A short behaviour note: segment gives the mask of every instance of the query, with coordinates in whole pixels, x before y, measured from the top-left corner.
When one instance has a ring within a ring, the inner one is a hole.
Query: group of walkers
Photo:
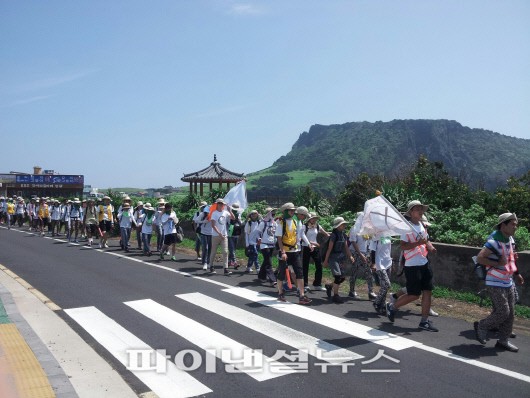
[[[299,305],[309,305],[312,300],[306,295],[310,291],[323,291],[333,303],[341,304],[340,285],[349,277],[349,297],[359,297],[355,290],[357,277],[362,276],[367,284],[369,298],[378,314],[386,315],[392,324],[399,309],[421,297],[422,312],[419,328],[427,331],[438,332],[429,317],[438,315],[431,308],[433,284],[433,271],[428,257],[437,250],[429,240],[427,229],[429,225],[425,214],[429,207],[416,200],[409,202],[404,216],[410,221],[411,232],[400,236],[401,255],[399,262],[406,279],[406,286],[386,299],[390,290],[390,273],[394,262],[391,253],[391,239],[386,236],[363,237],[353,225],[346,235],[348,222],[341,217],[334,218],[331,232],[326,231],[318,224],[319,216],[303,206],[286,203],[278,209],[267,207],[262,215],[253,209],[244,220],[238,203],[229,204],[218,198],[212,206],[203,201],[194,216],[192,224],[197,236],[195,247],[197,258],[205,272],[216,273],[215,263],[217,252],[220,247],[223,273],[229,275],[240,266],[235,254],[239,239],[243,236],[247,261],[244,272],[249,273],[256,272],[259,281],[270,284],[278,290],[278,301],[286,302],[286,291],[296,291]],[[8,198],[0,197],[0,221],[10,228],[15,225],[22,226],[27,218],[30,229],[42,235],[63,236],[76,243],[84,237],[91,247],[97,237],[100,249],[108,247],[107,241],[117,223],[120,231],[120,246],[127,253],[130,249],[131,232],[135,228],[138,248],[145,255],[152,256],[151,235],[156,234],[156,248],[162,261],[168,253],[175,262],[175,243],[182,241],[182,230],[171,204],[159,199],[156,208],[149,203],[138,202],[134,209],[130,197],[125,197],[116,212],[109,196],[105,196],[97,205],[94,199],[78,200],[31,199],[27,205],[21,197]],[[512,213],[500,214],[495,230],[489,237],[477,257],[478,263],[486,267],[486,286],[493,303],[492,313],[486,318],[474,324],[476,339],[482,344],[486,344],[488,330],[498,330],[499,339],[495,347],[514,352],[519,349],[508,339],[514,336],[512,330],[517,293],[514,280],[519,284],[525,283],[517,269],[514,236],[518,223],[516,215]],[[333,278],[331,283],[323,285],[323,267],[329,268]],[[313,281],[309,285],[309,266],[311,259],[316,266]],[[278,267],[274,271],[272,261],[274,253],[278,255]],[[374,275],[380,291],[374,292]],[[259,252],[264,260],[260,264]]]
[[[86,246],[93,246],[97,240],[99,248],[109,248],[108,240],[115,230],[115,226],[119,226],[120,246],[124,251],[129,252],[131,247],[130,241],[132,230],[136,230],[138,248],[146,256],[152,256],[151,240],[152,235],[156,234],[156,245],[161,257],[171,248],[172,260],[176,261],[175,252],[176,235],[179,221],[170,203],[166,203],[164,199],[158,200],[156,209],[149,203],[138,202],[133,210],[131,198],[127,196],[123,198],[122,203],[116,211],[109,196],[104,196],[97,204],[95,198],[89,198],[81,201],[77,198],[59,201],[51,198],[33,198],[27,203],[20,197],[0,198],[0,222],[6,225],[8,229],[14,226],[22,227],[27,220],[29,229],[38,233],[43,236],[60,237],[64,235],[69,242],[78,243],[82,240],[86,240]]]

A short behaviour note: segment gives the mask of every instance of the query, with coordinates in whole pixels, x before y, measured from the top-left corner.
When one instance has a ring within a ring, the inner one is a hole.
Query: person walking
[[[134,210],[133,216],[136,222],[136,228],[135,228],[137,243],[137,248],[138,250],[142,250],[142,223],[138,221],[141,220],[143,215],[144,215],[144,205],[142,201],[138,201],[136,208]]]
[[[245,242],[246,252],[248,259],[247,267],[245,273],[252,273],[252,266],[254,265],[257,274],[260,270],[258,254],[258,245],[257,241],[259,236],[259,232],[258,227],[261,221],[260,216],[257,210],[252,210],[249,214],[246,222],[244,227],[245,237]]]
[[[90,247],[92,246],[94,236],[99,237],[99,232],[97,211],[93,197],[87,200],[87,205],[84,213],[83,224],[84,228],[86,231],[88,241],[86,245]]]
[[[114,227],[115,218],[113,205],[111,203],[111,198],[108,196],[103,196],[103,203],[98,206],[98,217],[99,227],[102,234],[100,239],[99,248],[108,248],[107,241]]]
[[[355,260],[352,267],[349,281],[350,285],[349,297],[355,298],[359,297],[356,291],[356,281],[359,276],[364,277],[367,284],[368,292],[368,299],[372,300],[376,298],[376,295],[373,291],[373,281],[371,259],[369,249],[370,239],[367,239],[368,237],[360,235],[357,227],[362,223],[363,212],[357,212],[357,220],[354,226],[350,230],[349,236],[350,246],[350,251],[353,253]]]
[[[376,298],[374,299],[373,304],[374,308],[378,314],[386,314],[386,300],[387,294],[391,286],[390,278],[390,274],[392,267],[391,244],[391,238],[386,236],[376,236],[371,241],[370,249],[375,255],[375,259],[374,263],[379,281],[380,288]]]
[[[304,227],[299,221],[293,218],[296,210],[296,208],[293,203],[289,202],[281,205],[282,219],[277,224],[276,235],[280,253],[277,280],[278,296],[278,300],[284,302],[286,301],[284,292],[283,281],[286,280],[286,272],[289,272],[289,267],[292,267],[295,274],[296,283],[299,293],[299,304],[304,305],[309,305],[312,300],[307,297],[304,290],[304,283],[302,266],[300,241],[303,239],[312,251],[313,246],[307,239],[304,233]]]
[[[143,248],[143,254],[148,256],[152,256],[151,247],[151,239],[153,231],[155,212],[155,208],[151,206],[151,203],[146,203],[144,206],[144,213],[141,219],[142,227],[141,232],[142,236]]]
[[[271,286],[277,286],[277,279],[272,266],[272,257],[276,242],[276,237],[275,235],[277,224],[274,218],[275,216],[276,209],[269,207],[265,209],[265,215],[260,223],[258,227],[259,235],[258,243],[259,243],[260,250],[263,256],[263,261],[258,274],[258,279],[263,283],[270,282]]]
[[[121,207],[120,207],[122,211],[118,212],[117,218],[119,222],[120,227],[121,245],[122,249],[126,252],[130,252],[130,247],[129,243],[132,229],[136,226],[136,224],[131,206],[129,202],[124,202]]]
[[[421,320],[418,327],[423,330],[434,332],[438,332],[438,330],[429,319],[429,311],[431,306],[433,285],[433,272],[428,257],[429,252],[434,253],[436,250],[430,241],[426,230],[421,221],[424,214],[430,207],[422,204],[419,200],[413,200],[408,203],[408,207],[405,215],[410,218],[410,224],[414,231],[401,235],[401,248],[403,251],[405,259],[404,271],[406,280],[407,293],[401,296],[393,303],[386,304],[387,316],[390,322],[394,322],[396,311],[401,307],[416,300],[422,295],[422,309]]]
[[[320,248],[318,241],[319,234],[325,235],[325,239],[329,238],[329,233],[324,230],[318,223],[319,216],[310,212],[307,216],[307,220],[304,226],[305,234],[308,240],[314,247],[313,251],[311,251],[309,246],[302,241],[302,261],[304,277],[304,284],[305,288],[309,288],[308,278],[309,274],[309,265],[311,258],[315,265],[315,270],[314,279],[312,285],[312,290],[318,290],[325,291],[325,287],[322,286],[322,262]]]
[[[347,242],[347,238],[344,233],[347,223],[342,217],[338,217],[333,220],[333,229],[329,239],[329,243],[324,257],[323,266],[325,267],[329,267],[334,278],[333,284],[326,284],[325,287],[327,295],[335,304],[342,304],[344,301],[339,295],[340,284],[345,281],[345,272],[344,268],[345,254],[353,264],[355,259],[350,250]]]
[[[229,220],[234,219],[235,217],[230,207],[226,205],[225,200],[220,198],[216,200],[216,210],[211,214],[210,221],[212,229],[212,243],[209,263],[210,265],[210,272],[215,273],[214,263],[217,249],[220,245],[221,250],[224,272],[225,275],[229,275],[233,273],[228,268],[228,230]]]
[[[229,264],[229,266],[233,266],[235,270],[239,267],[236,256],[236,250],[238,242],[243,230],[240,206],[237,202],[232,205],[232,211],[235,218],[230,220],[230,223],[228,233]]]
[[[486,287],[493,304],[493,309],[489,316],[474,323],[476,339],[485,346],[487,339],[487,330],[498,329],[499,338],[495,346],[500,349],[516,353],[520,349],[508,340],[513,328],[515,299],[512,275],[519,284],[524,284],[524,279],[518,272],[516,264],[516,256],[513,238],[518,226],[518,221],[515,213],[502,213],[498,218],[496,229],[488,238],[482,249],[477,256],[477,262],[485,266],[487,270],[486,279]]]
[[[164,241],[160,251],[160,259],[164,261],[164,255],[170,248],[171,252],[171,261],[177,261],[175,256],[176,248],[176,227],[179,221],[175,212],[173,211],[171,203],[164,203],[164,211],[160,219],[160,225],[163,231]]]

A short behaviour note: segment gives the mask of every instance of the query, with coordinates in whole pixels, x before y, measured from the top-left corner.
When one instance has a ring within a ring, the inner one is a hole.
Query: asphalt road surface
[[[161,397],[207,396],[212,397],[266,397],[303,396],[310,397],[395,396],[477,397],[492,396],[529,396],[530,386],[529,354],[530,337],[520,335],[513,341],[520,349],[519,354],[496,350],[493,334],[485,347],[475,341],[472,324],[447,317],[433,318],[439,333],[418,330],[419,317],[417,312],[399,312],[394,324],[376,313],[368,300],[350,300],[340,305],[329,302],[324,292],[312,292],[307,295],[314,300],[310,306],[300,306],[294,293],[287,295],[288,303],[278,303],[275,288],[257,282],[256,276],[237,271],[229,276],[224,276],[219,264],[215,275],[205,273],[193,257],[179,255],[176,262],[143,256],[136,249],[125,255],[113,241],[109,249],[101,250],[54,239],[40,237],[23,230],[1,228],[0,233],[0,263],[31,284],[61,308],[57,313],[106,360],[114,367],[137,394],[152,391]]]

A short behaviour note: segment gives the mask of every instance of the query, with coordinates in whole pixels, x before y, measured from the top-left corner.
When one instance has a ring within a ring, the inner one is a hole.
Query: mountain
[[[473,187],[480,187],[490,190],[505,183],[510,176],[519,176],[530,170],[530,140],[511,137],[490,131],[466,127],[455,121],[445,120],[394,120],[389,122],[353,122],[337,125],[313,125],[308,131],[301,134],[289,153],[275,161],[271,167],[248,175],[249,192],[255,195],[276,195],[309,184],[312,188],[325,194],[336,195],[343,185],[356,177],[359,173],[380,174],[391,177],[410,169],[420,155],[425,155],[430,162],[442,162],[447,171]]]

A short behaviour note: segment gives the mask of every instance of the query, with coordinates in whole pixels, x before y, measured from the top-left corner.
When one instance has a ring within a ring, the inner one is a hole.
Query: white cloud
[[[219,116],[236,112],[249,108],[249,105],[237,105],[233,106],[216,109],[195,115],[196,118],[206,118],[210,117]]]
[[[263,8],[254,4],[248,3],[236,3],[231,5],[230,10],[230,14],[239,15],[260,15],[264,13],[265,11]]]
[[[11,103],[10,106],[15,106],[28,104],[33,102],[40,101],[53,97],[53,95],[46,95],[42,96],[36,96],[19,100],[17,100]]]
[[[19,87],[19,91],[33,91],[47,89],[52,88],[59,85],[77,80],[85,77],[91,74],[98,72],[100,70],[88,70],[56,77],[51,77],[30,82]]]

